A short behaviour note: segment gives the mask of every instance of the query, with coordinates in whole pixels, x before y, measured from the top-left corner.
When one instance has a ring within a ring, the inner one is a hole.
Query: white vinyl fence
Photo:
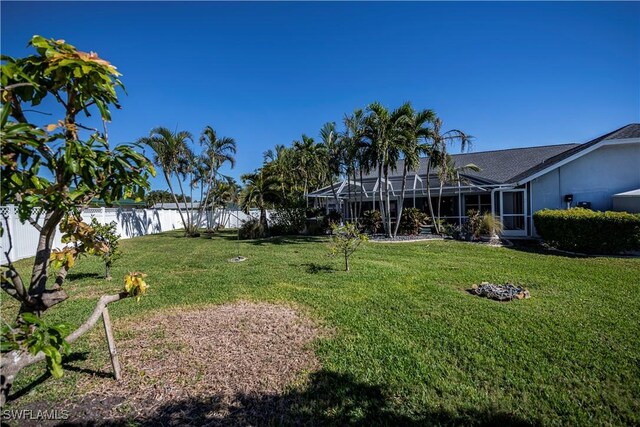
[[[103,224],[115,221],[117,225],[117,231],[123,239],[152,234],[184,228],[177,210],[149,209],[92,208],[91,208],[83,210],[82,217],[85,222],[90,223],[93,217]],[[11,261],[35,256],[39,235],[35,227],[28,222],[21,223],[18,217],[15,206],[0,206],[0,220],[4,229],[1,241],[2,245],[0,260],[1,264],[7,264],[7,252]],[[210,211],[202,217],[201,226],[205,227],[209,224],[217,224],[225,221],[222,225],[226,228],[238,228],[248,219],[259,216],[258,211],[251,211],[249,215],[237,210],[229,211],[216,210],[212,216]],[[60,248],[64,246],[60,240],[62,234],[57,230],[54,242],[54,248]]]

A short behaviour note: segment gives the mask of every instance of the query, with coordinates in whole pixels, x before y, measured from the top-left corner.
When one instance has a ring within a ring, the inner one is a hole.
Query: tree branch
[[[42,351],[35,355],[23,350],[14,350],[4,354],[0,362],[0,372],[2,377],[2,381],[0,395],[0,403],[4,404],[16,375],[24,368],[31,365],[39,362],[45,359],[45,355]],[[125,298],[130,295],[124,291],[120,293],[112,295],[105,295],[100,298],[91,316],[77,329],[65,338],[65,341],[70,344],[74,342],[92,328],[97,322],[108,304]]]
[[[0,91],[10,91],[16,88],[21,87],[29,86],[33,86],[33,84],[31,83],[24,82],[22,83],[17,83],[9,85],[5,87],[1,87],[0,85]]]
[[[11,230],[8,223],[8,215],[3,213],[2,216],[5,223],[5,229],[7,234],[9,245],[8,249],[4,252],[7,263],[8,271],[4,273],[5,280],[1,280],[1,288],[11,296],[23,303],[29,302],[30,298],[25,288],[21,277],[12,262],[9,255],[13,247],[13,240],[11,234]],[[8,280],[12,281],[10,284]]]

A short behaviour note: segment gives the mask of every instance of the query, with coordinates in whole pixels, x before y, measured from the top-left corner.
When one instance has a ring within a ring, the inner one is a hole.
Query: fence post
[[[118,359],[116,347],[112,329],[110,317],[107,306],[105,306],[102,314],[104,327],[109,351],[115,378],[117,381],[121,381],[121,371],[120,364]]]

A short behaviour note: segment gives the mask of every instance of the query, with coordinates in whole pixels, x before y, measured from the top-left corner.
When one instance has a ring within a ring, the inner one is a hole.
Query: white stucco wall
[[[560,209],[567,207],[563,200],[565,194],[573,194],[573,201],[572,206],[581,201],[591,202],[592,209],[604,211],[612,209],[612,196],[617,193],[640,188],[640,143],[603,146],[536,179],[531,182],[532,198],[532,212],[545,208]]]

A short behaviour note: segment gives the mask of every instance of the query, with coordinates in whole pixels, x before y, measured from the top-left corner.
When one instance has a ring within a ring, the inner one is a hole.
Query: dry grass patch
[[[125,324],[126,318],[115,327],[120,332],[117,344],[121,364],[123,368],[123,380],[119,383],[110,378],[88,377],[80,381],[79,389],[87,391],[82,395],[70,398],[67,405],[73,420],[131,418],[143,420],[156,416],[170,403],[187,399],[216,397],[207,418],[222,418],[240,404],[235,396],[245,395],[268,396],[283,393],[288,385],[304,380],[305,374],[318,369],[319,364],[309,344],[317,335],[317,329],[310,321],[300,316],[292,308],[273,304],[240,302],[190,311],[163,312],[136,324]],[[110,365],[104,365],[103,372],[110,372]]]

